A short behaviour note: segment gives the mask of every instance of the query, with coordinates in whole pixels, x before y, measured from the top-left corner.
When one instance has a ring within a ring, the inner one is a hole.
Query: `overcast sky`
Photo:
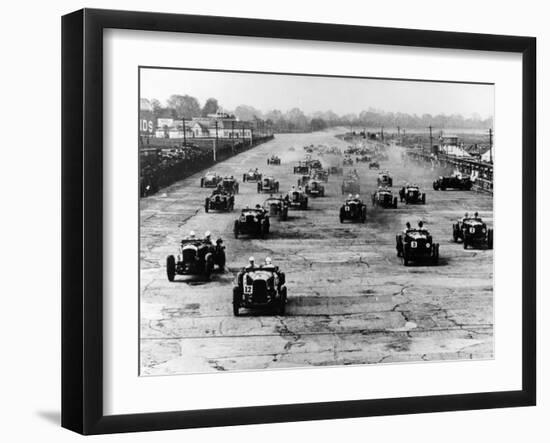
[[[369,108],[391,112],[401,112],[421,115],[425,113],[434,114],[461,114],[465,117],[471,117],[475,112],[483,118],[492,117],[494,110],[494,87],[490,85],[480,85],[449,83],[366,79],[335,78],[287,75],[235,73],[162,69],[141,69],[141,98],[158,99],[164,104],[169,96],[173,94],[190,95],[196,97],[202,106],[209,97],[217,98],[220,106],[227,110],[233,110],[240,104],[250,105],[264,112],[274,109],[286,111],[297,106],[307,114],[317,111],[331,110],[340,115],[351,113],[358,113]]]

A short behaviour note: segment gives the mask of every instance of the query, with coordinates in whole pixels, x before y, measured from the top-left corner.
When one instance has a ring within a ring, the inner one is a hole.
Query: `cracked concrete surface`
[[[399,205],[397,209],[374,209],[369,202],[375,188],[377,172],[362,164],[355,166],[360,173],[362,195],[368,206],[367,224],[339,224],[338,213],[341,202],[341,176],[331,176],[326,187],[327,197],[310,200],[310,210],[291,211],[287,222],[273,221],[268,239],[232,238],[232,225],[237,213],[203,213],[203,201],[209,190],[199,188],[200,173],[181,181],[141,201],[140,371],[142,375],[152,375],[298,367],[493,358],[493,252],[486,250],[466,250],[451,241],[451,224],[465,211],[478,210],[492,226],[492,198],[486,195],[457,191],[435,192],[430,184],[438,172],[400,163],[400,151],[396,147],[382,167],[390,170],[394,177],[394,192],[406,181],[418,183],[427,194],[427,205]],[[268,254],[286,273],[289,299],[285,318],[264,312],[244,312],[238,319],[232,316],[231,291],[235,275],[251,254],[260,261]],[[241,177],[243,171],[256,166],[264,173],[271,173],[281,182],[281,191],[296,183],[297,176],[292,174],[292,163],[304,157],[302,146],[314,143],[348,146],[327,132],[310,134],[278,135],[274,140],[216,165],[216,172]],[[179,276],[173,284],[167,281],[164,268],[166,256],[175,252],[179,240],[191,229],[201,234],[207,229],[224,239],[228,255],[225,273],[215,273],[209,283]],[[395,254],[395,235],[408,220],[413,223],[422,219],[440,245],[441,264],[436,267],[418,265],[405,268]],[[262,202],[266,197],[257,194],[255,184],[241,184],[235,207]],[[266,166],[266,158],[273,153],[282,157],[282,166]],[[323,157],[321,161],[330,165],[331,157]]]

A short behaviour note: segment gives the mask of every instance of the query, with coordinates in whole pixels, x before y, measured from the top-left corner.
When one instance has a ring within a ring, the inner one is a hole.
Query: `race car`
[[[359,157],[356,157],[356,163],[362,162],[361,163],[367,162],[371,162],[371,160],[372,160],[370,155],[363,155]]]
[[[322,163],[317,159],[309,159],[305,161],[307,165],[310,169],[308,170],[312,171],[315,170],[322,169]]]
[[[397,197],[394,197],[392,191],[387,188],[380,188],[372,194],[372,202],[373,206],[379,206],[385,208],[397,208],[397,201],[398,201]]]
[[[228,212],[233,210],[234,206],[234,194],[226,192],[223,188],[217,188],[211,195],[205,199],[205,212],[209,212],[211,210],[224,211]]]
[[[269,233],[270,223],[269,215],[266,210],[259,205],[253,208],[245,208],[241,210],[241,214],[238,219],[234,223],[234,237],[237,238],[242,234],[256,236],[263,238]]]
[[[263,177],[257,184],[257,192],[260,193],[264,192],[271,193],[275,193],[279,192],[279,182],[274,179],[274,177],[270,176],[268,177]]]
[[[323,197],[325,194],[325,188],[322,182],[321,181],[316,179],[312,179],[306,184],[305,189],[305,193],[310,196],[317,197]]]
[[[463,218],[453,225],[453,239],[455,243],[462,239],[464,249],[466,249],[470,246],[485,246],[489,249],[493,249],[493,229],[487,227],[486,222],[485,224],[476,212],[473,217],[465,217]]]
[[[432,237],[427,230],[423,228],[421,222],[418,229],[407,228],[404,233],[398,234],[396,237],[396,248],[398,257],[402,257],[404,266],[408,266],[411,262],[430,262],[435,265],[438,265],[439,255],[439,243],[434,243]]]
[[[383,171],[378,174],[377,181],[378,186],[383,186],[392,187],[393,183],[393,180],[388,171]]]
[[[366,206],[359,197],[357,194],[355,197],[349,196],[341,207],[339,214],[340,224],[347,220],[351,221],[355,221],[359,222],[364,223],[366,222],[367,210]]]
[[[203,187],[217,187],[217,186],[222,180],[222,176],[221,176],[214,172],[210,171],[205,174],[205,176],[201,178],[200,182],[200,186]]]
[[[243,174],[243,182],[257,182],[262,180],[262,174],[258,171],[257,167],[256,169],[249,169],[248,173]]]
[[[353,165],[353,159],[351,157],[346,156],[343,160],[343,164],[344,166]]]
[[[344,174],[343,173],[343,168],[340,166],[330,166],[328,170],[329,172],[329,174],[338,175]]]
[[[307,210],[308,206],[308,198],[304,191],[300,188],[294,188],[289,191],[286,196],[286,199],[288,203],[290,208],[298,208],[303,210]]]
[[[463,176],[458,174],[451,176],[441,176],[433,182],[433,186],[434,190],[441,190],[443,191],[449,188],[460,190],[469,190],[473,187],[473,183],[469,176]]]
[[[280,271],[278,267],[270,265],[256,266],[251,265],[241,270],[237,276],[236,283],[233,289],[233,298],[232,303],[234,316],[239,316],[240,308],[257,309],[271,309],[280,315],[284,315],[287,301],[287,289],[285,285],[285,274]]]
[[[216,264],[222,272],[224,269],[226,260],[225,249],[222,238],[217,239],[215,245],[209,240],[204,240],[192,238],[181,239],[178,255],[169,255],[166,260],[166,267],[167,277],[170,282],[174,281],[176,275],[203,275],[205,280],[209,280],[211,274]]]
[[[302,175],[297,181],[297,186],[300,187],[305,187],[310,180],[311,180],[311,176],[308,174],[306,175]]]
[[[360,193],[360,184],[357,178],[352,177],[348,177],[343,180],[341,188],[342,191],[342,195],[351,193],[352,194],[356,194]]]
[[[270,217],[277,216],[279,220],[286,221],[288,217],[288,209],[289,205],[287,200],[281,196],[271,196],[263,202],[263,207],[269,215]]]
[[[407,184],[399,190],[400,201],[409,204],[419,203],[424,204],[426,203],[426,194],[421,192],[420,189],[417,185],[411,185]]]
[[[281,160],[278,156],[274,155],[271,156],[271,157],[267,159],[267,165],[279,165],[281,164]]]
[[[319,181],[328,182],[329,172],[330,171],[320,168],[322,169],[317,169],[313,170],[312,178]]]
[[[223,189],[227,192],[233,194],[238,194],[239,192],[239,184],[237,180],[232,176],[225,176],[222,181],[221,184]]]
[[[293,168],[293,173],[296,174],[309,174],[309,167],[306,163],[305,161],[299,161]]]
[[[380,167],[380,165],[378,161],[371,161],[369,164],[369,170],[374,169],[378,170]]]

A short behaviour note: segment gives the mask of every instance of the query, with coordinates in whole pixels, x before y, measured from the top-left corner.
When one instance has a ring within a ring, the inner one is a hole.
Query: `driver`
[[[245,268],[246,271],[250,271],[255,269],[255,261],[253,256],[252,256],[250,257],[249,258],[249,263]]]
[[[208,244],[212,245],[216,244],[212,241],[211,237],[211,233],[210,231],[206,231],[204,235],[203,241]]]
[[[268,270],[275,270],[275,266],[273,265],[272,260],[270,257],[266,257],[263,265],[262,268]]]

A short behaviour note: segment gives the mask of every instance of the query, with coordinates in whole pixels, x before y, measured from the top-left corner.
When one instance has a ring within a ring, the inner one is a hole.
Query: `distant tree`
[[[154,99],[150,100],[150,103],[154,114],[157,115],[163,107],[161,103],[158,99]]]
[[[194,117],[199,117],[201,114],[201,109],[198,100],[194,97],[187,95],[171,95],[167,102],[169,108],[173,109],[178,118],[183,118],[190,119]]]
[[[328,125],[327,124],[322,118],[313,118],[310,124],[312,132],[313,131],[318,131],[326,129]]]
[[[219,107],[218,100],[214,98],[208,98],[203,107],[201,113],[202,117],[206,117],[208,114],[212,114],[216,113]]]
[[[257,109],[252,106],[246,105],[240,105],[235,109],[234,113],[236,117],[243,121],[251,121],[255,118],[262,118],[263,116],[261,111]]]

